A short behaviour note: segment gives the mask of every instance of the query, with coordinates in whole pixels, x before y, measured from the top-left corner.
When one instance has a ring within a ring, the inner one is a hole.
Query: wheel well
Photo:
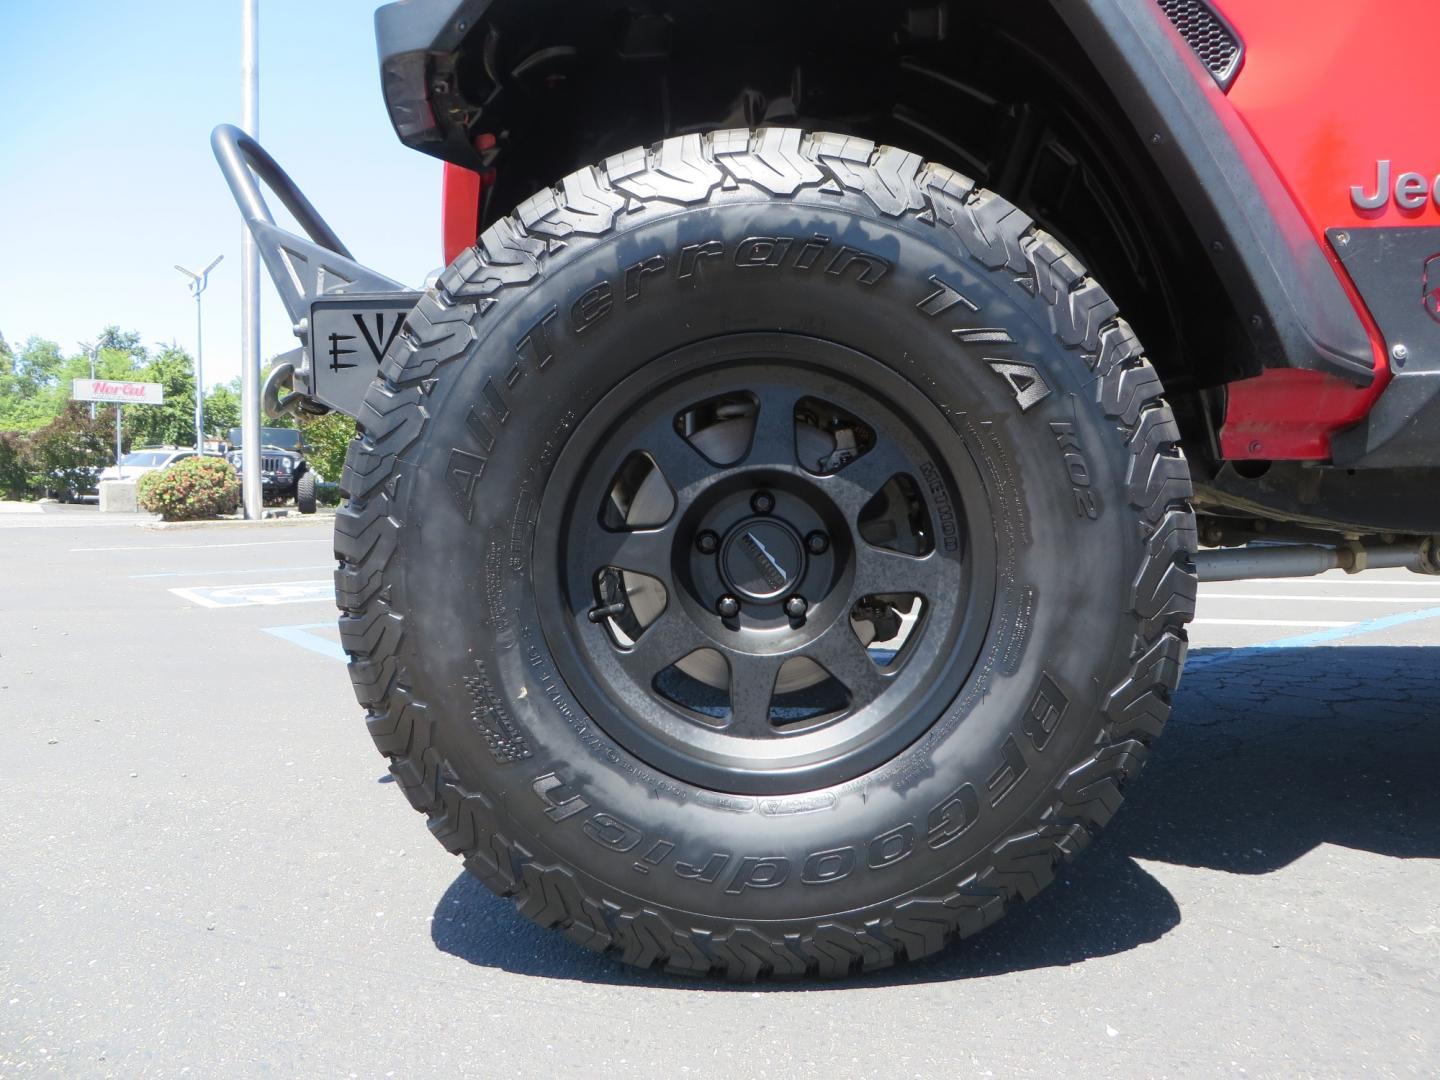
[[[582,6],[565,0],[497,0],[467,39],[454,68],[460,97],[479,106],[479,129],[495,139],[486,159],[496,170],[482,209],[485,225],[568,172],[616,152],[673,135],[729,127],[773,125],[839,131],[903,147],[963,172],[1020,206],[1080,257],[1114,297],[1159,369],[1196,460],[1214,459],[1211,408],[1223,383],[1260,372],[1260,362],[1196,234],[1104,80],[1049,5],[848,0],[778,3],[773,0],[595,0]]]

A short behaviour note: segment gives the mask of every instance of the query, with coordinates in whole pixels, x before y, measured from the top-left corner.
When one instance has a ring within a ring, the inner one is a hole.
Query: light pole
[[[96,360],[98,349],[98,342],[93,345],[81,341],[80,346],[87,356],[89,363],[89,372],[92,383],[96,376]],[[92,422],[96,418],[96,403],[92,400],[89,404],[89,417]]]
[[[197,453],[204,454],[203,367],[202,295],[208,283],[208,276],[219,264],[223,259],[223,254],[216,258],[198,274],[175,263],[175,268],[190,279],[189,287],[196,303],[197,336],[196,341],[195,382],[195,445]]]
[[[253,520],[263,517],[263,494],[261,473],[260,352],[259,261],[256,243],[248,227],[242,227],[241,271],[242,461],[242,499],[245,518]],[[258,84],[258,0],[242,0],[242,128],[250,137],[258,139],[259,103]]]

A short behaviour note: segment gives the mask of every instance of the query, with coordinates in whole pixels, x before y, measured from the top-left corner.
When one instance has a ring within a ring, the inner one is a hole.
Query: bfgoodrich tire
[[[842,974],[926,955],[987,925],[1037,890],[1109,820],[1165,722],[1180,674],[1195,591],[1189,476],[1157,377],[1101,287],[1023,213],[949,169],[854,138],[773,129],[681,137],[577,172],[494,225],[418,305],[367,397],[344,473],[336,539],[342,636],[372,737],[437,839],[525,916],[632,964],[739,978]]]

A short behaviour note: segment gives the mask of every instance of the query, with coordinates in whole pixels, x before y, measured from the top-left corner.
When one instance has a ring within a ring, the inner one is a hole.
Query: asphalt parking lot
[[[1032,905],[936,960],[839,984],[730,987],[636,973],[537,930],[463,874],[393,787],[359,720],[333,628],[328,527],[322,523],[149,531],[78,507],[0,516],[0,711],[9,749],[0,763],[0,1076],[474,1076],[883,1077],[1075,1075],[1436,1076],[1440,1060],[1440,581],[1399,572],[1206,586],[1179,705],[1156,758],[1104,839]]]

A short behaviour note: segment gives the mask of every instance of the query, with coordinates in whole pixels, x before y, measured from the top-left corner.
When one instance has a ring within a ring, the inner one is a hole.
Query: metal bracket
[[[288,354],[267,379],[264,396],[266,409],[272,416],[292,414],[301,410],[320,413],[333,409],[356,417],[367,378],[356,394],[353,380],[344,391],[326,395],[314,382],[315,351],[312,336],[312,306],[317,300],[363,294],[368,302],[383,296],[390,311],[408,301],[411,308],[419,296],[391,279],[358,263],[287,174],[255,140],[233,125],[219,125],[212,134],[211,142],[216,159],[300,340],[304,351]],[[276,226],[261,189],[262,181],[303,229],[303,237]],[[292,384],[295,392],[281,399],[279,387]],[[362,315],[372,309],[361,302],[356,311]]]
[[[1326,234],[1384,338],[1391,363],[1392,378],[1362,421],[1332,437],[1332,460],[1336,466],[1359,469],[1431,468],[1440,431],[1440,253],[1440,226],[1413,226],[1332,228]]]

